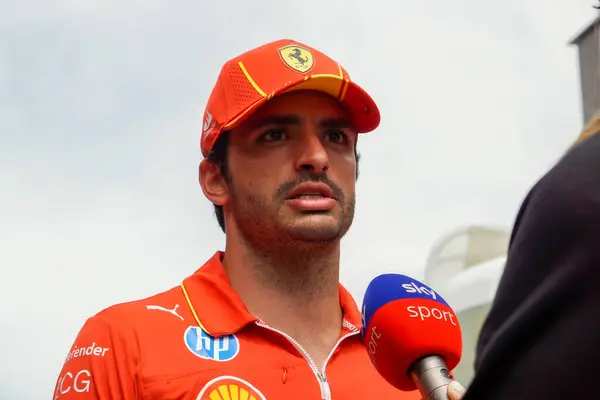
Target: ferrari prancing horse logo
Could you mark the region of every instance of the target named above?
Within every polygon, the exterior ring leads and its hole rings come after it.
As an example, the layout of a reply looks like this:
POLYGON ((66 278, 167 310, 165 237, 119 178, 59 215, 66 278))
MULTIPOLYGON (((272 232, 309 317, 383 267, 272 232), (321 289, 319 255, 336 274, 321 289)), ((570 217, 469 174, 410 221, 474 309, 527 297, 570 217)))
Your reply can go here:
POLYGON ((279 49, 279 53, 283 62, 288 66, 294 70, 301 73, 305 73, 309 71, 314 65, 314 58, 311 52, 303 47, 295 45, 289 45, 279 49))

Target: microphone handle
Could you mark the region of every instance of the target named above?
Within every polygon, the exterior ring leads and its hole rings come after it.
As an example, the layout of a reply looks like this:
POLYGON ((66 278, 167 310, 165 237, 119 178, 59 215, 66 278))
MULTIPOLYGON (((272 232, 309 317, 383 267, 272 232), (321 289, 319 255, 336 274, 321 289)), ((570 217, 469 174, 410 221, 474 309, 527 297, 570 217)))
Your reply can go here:
POLYGON ((451 372, 448 369, 445 361, 442 357, 435 355, 422 358, 414 363, 409 370, 410 377, 416 385, 424 399, 422 400, 449 400, 447 393, 449 384, 453 379, 451 372))

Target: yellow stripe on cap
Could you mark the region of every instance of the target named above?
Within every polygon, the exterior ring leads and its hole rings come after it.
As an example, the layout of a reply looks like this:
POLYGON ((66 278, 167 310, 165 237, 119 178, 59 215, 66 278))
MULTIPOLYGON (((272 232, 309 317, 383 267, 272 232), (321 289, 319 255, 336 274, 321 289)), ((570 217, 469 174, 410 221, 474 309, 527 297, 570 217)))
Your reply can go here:
POLYGON ((244 65, 240 60, 238 64, 240 68, 249 82, 260 95, 264 97, 267 96, 265 92, 261 89, 253 79, 246 69, 244 65))
POLYGON ((339 74, 340 77, 343 81, 341 89, 338 97, 340 101, 343 101, 348 87, 349 85, 349 79, 344 79, 343 72, 343 70, 340 64, 338 64, 339 74))
POLYGON ((349 86, 349 79, 344 79, 344 80, 341 92, 339 96, 339 100, 342 101, 343 101, 346 94, 347 90, 349 86))

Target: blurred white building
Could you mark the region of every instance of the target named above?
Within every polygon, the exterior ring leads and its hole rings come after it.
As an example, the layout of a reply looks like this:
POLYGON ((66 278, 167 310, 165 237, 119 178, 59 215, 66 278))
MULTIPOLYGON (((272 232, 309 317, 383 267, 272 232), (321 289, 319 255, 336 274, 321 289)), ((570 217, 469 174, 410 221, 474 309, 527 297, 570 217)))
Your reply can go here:
POLYGON ((509 233, 506 229, 478 226, 468 226, 443 236, 433 247, 428 258, 425 270, 425 283, 441 294, 456 312, 463 332, 463 353, 461 362, 455 370, 455 374, 458 380, 465 385, 469 384, 473 376, 473 367, 476 344, 481 327, 487 315, 503 270, 509 241, 509 233))

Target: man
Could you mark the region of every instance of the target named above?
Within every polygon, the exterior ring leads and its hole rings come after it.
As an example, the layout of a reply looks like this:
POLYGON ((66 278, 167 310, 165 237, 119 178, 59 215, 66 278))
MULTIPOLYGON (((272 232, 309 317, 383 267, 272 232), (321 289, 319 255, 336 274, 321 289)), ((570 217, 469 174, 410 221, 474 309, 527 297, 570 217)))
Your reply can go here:
POLYGON ((279 40, 244 53, 224 64, 204 113, 201 147, 204 158, 199 167, 199 182, 206 197, 214 204, 217 218, 226 236, 226 251, 217 253, 201 268, 177 287, 149 298, 113 306, 90 318, 79 334, 57 381, 55 399, 223 399, 420 399, 418 392, 401 393, 378 376, 366 353, 359 334, 361 315, 351 295, 339 284, 340 240, 350 227, 354 216, 355 182, 358 174, 357 135, 375 130, 380 120, 378 108, 369 95, 353 82, 342 66, 314 48, 289 40, 279 40))
POLYGON ((575 143, 558 163, 534 185, 521 206, 513 230, 506 265, 491 309, 480 335, 477 351, 475 376, 464 399, 511 399, 515 400, 546 399, 578 399, 599 397, 595 386, 597 361, 600 353, 600 112, 588 123, 575 143))

